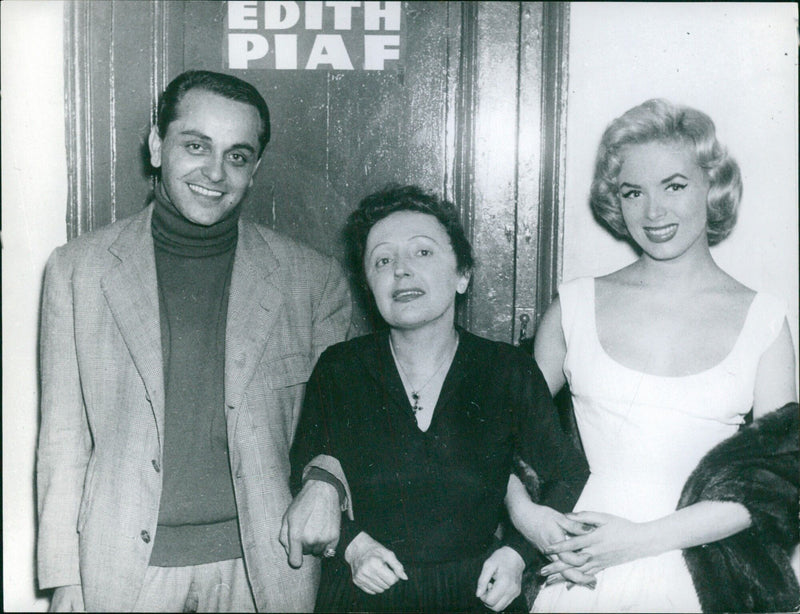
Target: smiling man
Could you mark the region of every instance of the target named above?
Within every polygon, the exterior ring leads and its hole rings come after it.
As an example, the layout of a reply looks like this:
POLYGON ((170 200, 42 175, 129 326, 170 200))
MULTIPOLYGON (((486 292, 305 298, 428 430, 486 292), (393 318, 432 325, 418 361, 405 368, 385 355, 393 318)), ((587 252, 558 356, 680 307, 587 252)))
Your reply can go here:
MULTIPOLYGON (((159 175, 152 203, 139 214, 78 238, 53 252, 46 271, 41 330, 42 420, 38 452, 39 539, 38 554, 40 588, 55 587, 52 610, 129 611, 307 611, 313 608, 318 571, 314 563, 291 567, 278 540, 282 517, 290 501, 288 456, 308 375, 322 350, 345 337, 351 316, 347 283, 337 263, 266 228, 240 219, 242 204, 270 136, 269 110, 254 87, 230 75, 192 70, 173 79, 159 100, 158 119, 149 136, 151 163, 159 175)), ((308 485, 337 514, 346 484, 337 464, 320 457, 308 485)), ((308 516, 308 535, 328 530, 326 517, 308 516)))

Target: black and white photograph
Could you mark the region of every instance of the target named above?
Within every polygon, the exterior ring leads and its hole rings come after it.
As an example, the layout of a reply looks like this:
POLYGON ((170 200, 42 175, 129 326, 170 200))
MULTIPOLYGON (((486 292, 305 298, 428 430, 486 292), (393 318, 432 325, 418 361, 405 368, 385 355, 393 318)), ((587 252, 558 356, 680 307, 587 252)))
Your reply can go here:
POLYGON ((280 612, 783 612, 800 610, 800 410, 798 406, 799 303, 798 5, 785 2, 641 2, 186 0, 7 0, 0 4, 2 135, 3 611, 280 612))

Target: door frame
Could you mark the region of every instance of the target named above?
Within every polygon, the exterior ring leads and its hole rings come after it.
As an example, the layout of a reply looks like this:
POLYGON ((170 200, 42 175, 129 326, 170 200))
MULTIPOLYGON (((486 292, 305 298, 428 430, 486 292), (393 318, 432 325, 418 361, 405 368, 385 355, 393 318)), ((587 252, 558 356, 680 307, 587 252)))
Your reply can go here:
MULTIPOLYGON (((459 205, 463 222, 481 261, 473 279, 473 289, 458 316, 464 327, 495 339, 516 342, 530 334, 555 295, 562 269, 568 62, 569 2, 497 2, 448 2, 457 39, 453 41, 447 70, 452 96, 445 111, 453 128, 445 147, 448 171, 444 179, 443 194, 459 205), (508 81, 517 84, 511 96, 508 81)), ((172 77, 185 69, 174 50, 182 46, 183 2, 158 0, 92 2, 69 0, 65 9, 65 97, 68 182, 67 231, 69 239, 124 217, 145 205, 152 183, 147 173, 146 134, 155 117, 157 97, 172 77), (131 48, 141 50, 141 75, 126 75, 125 97, 135 97, 141 115, 117 114, 116 54, 131 48), (120 202, 119 194, 124 186, 142 195, 135 203, 120 202), (133 151, 120 139, 132 133, 138 135, 139 151, 133 151), (129 38, 148 32, 150 45, 129 38), (136 165, 140 173, 129 172, 136 165)))

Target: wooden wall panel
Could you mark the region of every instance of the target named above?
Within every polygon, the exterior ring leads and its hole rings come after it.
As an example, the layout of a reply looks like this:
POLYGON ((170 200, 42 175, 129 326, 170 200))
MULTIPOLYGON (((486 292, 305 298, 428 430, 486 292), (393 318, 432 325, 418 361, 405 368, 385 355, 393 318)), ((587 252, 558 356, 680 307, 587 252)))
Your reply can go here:
POLYGON ((518 2, 404 2, 404 55, 401 68, 384 72, 231 70, 226 68, 226 2, 146 0, 68 3, 66 22, 69 196, 67 219, 70 237, 139 211, 152 189, 145 142, 159 92, 180 72, 193 67, 232 73, 255 84, 266 97, 272 113, 273 135, 243 214, 341 258, 344 252, 339 233, 346 217, 364 195, 390 181, 415 183, 444 194, 458 205, 480 261, 470 297, 460 315, 461 322, 478 334, 509 341, 520 337, 520 315, 530 318, 527 334, 549 300, 558 278, 566 80, 567 4, 518 2))

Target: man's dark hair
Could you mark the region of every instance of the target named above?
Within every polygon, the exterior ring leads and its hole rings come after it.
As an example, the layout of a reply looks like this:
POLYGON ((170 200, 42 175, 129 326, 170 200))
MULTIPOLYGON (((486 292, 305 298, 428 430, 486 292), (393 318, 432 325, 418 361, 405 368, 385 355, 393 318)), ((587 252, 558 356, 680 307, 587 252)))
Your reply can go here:
POLYGON ((157 120, 158 133, 161 138, 165 138, 169 124, 177 118, 179 104, 187 92, 196 89, 200 89, 255 107, 259 114, 261 121, 261 129, 258 136, 260 147, 259 158, 270 138, 270 118, 269 111, 266 101, 254 86, 234 76, 205 70, 190 70, 179 75, 172 80, 159 98, 157 120))

